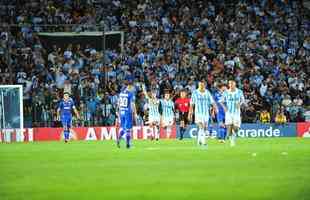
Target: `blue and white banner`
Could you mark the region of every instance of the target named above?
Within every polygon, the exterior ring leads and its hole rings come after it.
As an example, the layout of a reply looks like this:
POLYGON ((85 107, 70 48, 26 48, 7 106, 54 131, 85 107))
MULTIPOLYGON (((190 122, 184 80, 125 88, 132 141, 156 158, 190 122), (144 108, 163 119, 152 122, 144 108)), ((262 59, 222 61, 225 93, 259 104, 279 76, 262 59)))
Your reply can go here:
MULTIPOLYGON (((272 123, 268 124, 254 123, 245 123, 243 124, 242 124, 240 129, 238 132, 238 137, 249 137, 253 138, 264 137, 296 137, 297 135, 296 127, 296 123, 290 123, 282 125, 272 123)), ((198 128, 196 125, 189 125, 186 130, 184 136, 184 138, 194 138, 197 136, 198 128)), ((209 131, 211 136, 216 137, 217 137, 220 128, 217 124, 213 124, 209 126, 209 131)), ((181 136, 180 135, 180 130, 178 125, 177 130, 177 137, 181 136)))

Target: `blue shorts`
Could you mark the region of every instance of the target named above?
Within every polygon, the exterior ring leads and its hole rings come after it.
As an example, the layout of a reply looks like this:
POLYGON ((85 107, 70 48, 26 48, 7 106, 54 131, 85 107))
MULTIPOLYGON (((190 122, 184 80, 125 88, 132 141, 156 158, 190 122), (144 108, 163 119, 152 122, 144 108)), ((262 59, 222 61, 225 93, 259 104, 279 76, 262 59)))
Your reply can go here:
POLYGON ((67 128, 67 129, 71 128, 72 124, 72 118, 71 117, 63 116, 62 115, 61 120, 63 128, 67 128))
POLYGON ((121 115, 120 118, 120 127, 125 130, 132 129, 133 125, 133 120, 132 115, 121 115))
POLYGON ((217 115, 217 123, 220 124, 221 123, 225 123, 225 113, 224 115, 220 114, 222 115, 217 115))

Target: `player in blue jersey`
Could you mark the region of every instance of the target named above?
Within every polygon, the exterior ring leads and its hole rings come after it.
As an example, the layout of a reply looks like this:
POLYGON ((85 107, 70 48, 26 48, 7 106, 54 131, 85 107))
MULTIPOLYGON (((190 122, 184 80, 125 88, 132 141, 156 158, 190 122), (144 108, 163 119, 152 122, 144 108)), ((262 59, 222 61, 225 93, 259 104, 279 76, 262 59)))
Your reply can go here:
POLYGON ((190 107, 189 116, 188 116, 190 121, 192 120, 193 112, 195 115, 195 123, 197 124, 198 128, 197 141, 198 145, 202 145, 206 146, 206 142, 205 139, 206 133, 204 132, 208 131, 208 124, 210 116, 210 111, 212 106, 213 106, 214 112, 217 113, 217 107, 213 98, 209 91, 205 89, 205 81, 201 80, 198 85, 198 89, 194 90, 191 96, 190 107))
POLYGON ((224 108, 225 112, 225 126, 226 124, 228 134, 230 138, 230 144, 231 146, 235 146, 236 135, 241 125, 241 112, 240 107, 244 102, 244 96, 242 91, 236 87, 236 83, 234 80, 230 80, 229 83, 229 89, 226 90, 223 94, 222 98, 221 103, 224 108))
POLYGON ((160 116, 159 107, 160 101, 156 96, 156 92, 155 90, 151 90, 150 95, 148 94, 146 90, 145 85, 142 86, 143 92, 144 94, 147 99, 148 113, 148 122, 149 126, 153 129, 154 136, 153 137, 157 140, 159 140, 160 132, 159 134, 160 116))
POLYGON ((160 100, 161 122, 161 126, 165 129, 168 139, 170 136, 172 131, 172 127, 174 123, 175 119, 174 111, 175 113, 174 103, 171 98, 171 96, 169 90, 165 90, 164 97, 165 98, 160 100))
POLYGON ((76 108, 73 100, 69 97, 69 93, 64 93, 63 98, 60 102, 58 106, 57 113, 57 117, 62 123, 62 125, 64 129, 64 140, 66 144, 69 141, 70 137, 70 129, 72 125, 72 109, 79 120, 80 118, 80 116, 76 108))
POLYGON ((224 91, 226 90, 226 86, 225 85, 220 83, 217 87, 217 91, 214 94, 214 99, 216 102, 218 108, 218 112, 216 115, 216 117, 217 123, 219 127, 217 136, 219 140, 219 142, 224 143, 225 141, 226 135, 225 118, 225 112, 224 108, 221 103, 220 104, 224 91))
POLYGON ((133 123, 136 119, 135 96, 134 98, 133 76, 128 76, 126 77, 127 83, 127 87, 123 89, 119 95, 118 100, 118 109, 117 116, 118 114, 117 126, 119 123, 120 127, 120 130, 119 135, 117 139, 117 145, 120 149, 120 142, 123 136, 125 135, 126 139, 126 148, 130 148, 131 147, 130 143, 132 127, 133 127, 133 123))

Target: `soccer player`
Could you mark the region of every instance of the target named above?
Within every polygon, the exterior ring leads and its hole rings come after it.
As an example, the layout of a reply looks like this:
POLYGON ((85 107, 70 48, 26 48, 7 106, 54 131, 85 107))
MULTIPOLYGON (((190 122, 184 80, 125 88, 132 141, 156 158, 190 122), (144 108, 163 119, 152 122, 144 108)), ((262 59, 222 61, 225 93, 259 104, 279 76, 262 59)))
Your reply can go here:
POLYGON ((63 128, 64 128, 64 140, 66 144, 69 141, 70 137, 70 129, 72 125, 72 110, 73 110, 77 118, 80 119, 80 116, 75 106, 74 102, 72 98, 70 98, 69 93, 65 92, 63 96, 63 98, 60 102, 58 106, 57 113, 57 118, 61 120, 63 128))
POLYGON ((180 93, 180 98, 176 99, 175 103, 178 111, 179 112, 180 130, 180 138, 178 139, 182 140, 185 132, 188 121, 188 115, 190 104, 190 100, 191 99, 187 98, 187 93, 185 89, 182 89, 180 93))
POLYGON ((133 127, 133 121, 136 120, 136 113, 134 91, 133 82, 133 78, 132 76, 128 76, 126 77, 127 83, 127 87, 124 88, 119 95, 118 100, 118 111, 117 116, 118 114, 117 127, 119 123, 120 125, 120 130, 119 135, 117 139, 117 145, 120 149, 120 142, 123 136, 126 135, 126 148, 130 148, 131 147, 130 143, 132 127, 133 127))
POLYGON ((218 113, 216 114, 216 118, 218 126, 219 126, 218 135, 219 142, 224 143, 225 141, 226 135, 225 118, 225 113, 224 108, 221 103, 220 104, 224 91, 226 90, 226 86, 225 85, 220 83, 217 87, 217 91, 214 94, 214 99, 216 102, 218 109, 218 113))
POLYGON ((198 89, 194 90, 192 94, 190 102, 190 106, 189 113, 188 117, 191 122, 193 114, 193 109, 196 109, 194 110, 195 118, 195 123, 197 124, 199 131, 198 129, 197 141, 198 145, 202 145, 206 146, 207 145, 205 139, 206 133, 204 132, 208 131, 208 122, 209 122, 211 106, 212 106, 216 114, 217 110, 217 107, 213 98, 209 91, 205 88, 205 83, 202 79, 198 84, 198 89))
POLYGON ((154 136, 156 140, 159 140, 160 132, 159 134, 160 116, 159 107, 160 101, 156 96, 156 92, 155 90, 151 90, 151 94, 149 96, 146 90, 145 86, 144 84, 142 88, 144 94, 147 99, 148 103, 148 121, 150 126, 153 130, 154 136))
POLYGON ((165 98, 160 100, 161 121, 161 125, 165 130, 168 136, 170 136, 172 131, 172 127, 174 123, 174 104, 172 100, 171 101, 171 96, 169 92, 169 90, 165 90, 164 97, 165 98))
POLYGON ((222 98, 221 103, 224 108, 225 112, 225 123, 230 140, 230 144, 231 146, 235 146, 236 141, 236 135, 241 125, 241 114, 240 107, 244 102, 245 101, 244 96, 242 91, 236 87, 236 83, 233 79, 228 82, 229 86, 229 90, 228 88, 223 94, 222 98))

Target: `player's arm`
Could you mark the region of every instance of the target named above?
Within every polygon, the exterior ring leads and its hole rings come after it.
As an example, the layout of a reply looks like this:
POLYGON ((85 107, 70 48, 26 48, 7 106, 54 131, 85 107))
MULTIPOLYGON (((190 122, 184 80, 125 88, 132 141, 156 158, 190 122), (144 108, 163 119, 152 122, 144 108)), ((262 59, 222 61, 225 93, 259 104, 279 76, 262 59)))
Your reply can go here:
POLYGON ((131 105, 132 110, 133 114, 133 119, 136 125, 137 125, 137 116, 136 107, 134 102, 132 102, 131 105))
POLYGON ((244 104, 245 104, 245 99, 242 91, 240 89, 240 100, 237 104, 237 108, 240 109, 240 106, 244 104))
POLYGON ((60 115, 62 106, 62 102, 59 102, 56 114, 57 116, 56 117, 57 121, 60 121, 60 115))
POLYGON ((173 115, 173 125, 176 120, 176 117, 175 112, 176 114, 175 105, 173 102, 173 109, 172 107, 173 115))
POLYGON ((226 100, 226 97, 224 93, 222 97, 219 101, 220 105, 223 107, 225 114, 227 112, 227 108, 225 104, 226 100))
POLYGON ((60 107, 58 107, 57 110, 56 117, 57 121, 60 121, 60 107))
POLYGON ((195 97, 193 93, 190 100, 190 105, 188 115, 188 120, 191 122, 192 121, 193 111, 195 104, 195 97))
POLYGON ((223 108, 225 112, 227 112, 227 108, 225 104, 223 103, 225 102, 220 102, 220 103, 223 108))
POLYGON ((115 113, 116 115, 115 126, 118 127, 120 123, 120 108, 119 101, 118 99, 115 113))
POLYGON ((74 106, 73 105, 73 110, 78 120, 79 118, 80 120, 80 115, 76 107, 74 106))
POLYGON ((115 125, 117 128, 119 126, 120 122, 120 117, 118 109, 115 114, 116 114, 115 125))
POLYGON ((148 100, 149 98, 149 96, 146 90, 145 83, 144 85, 143 83, 142 88, 143 93, 148 100))
POLYGON ((217 103, 214 103, 212 104, 213 108, 213 114, 212 112, 214 118, 215 114, 219 113, 218 112, 218 108, 216 104, 217 103))
POLYGON ((213 118, 217 112, 218 114, 218 108, 216 103, 214 99, 211 94, 210 92, 209 95, 210 101, 213 107, 213 113, 212 111, 213 118))
POLYGON ((160 125, 162 128, 163 120, 163 116, 162 118, 163 114, 162 101, 163 100, 159 100, 159 106, 158 104, 159 108, 160 120, 160 125))
POLYGON ((245 98, 243 92, 241 91, 240 105, 246 104, 245 103, 245 98))

